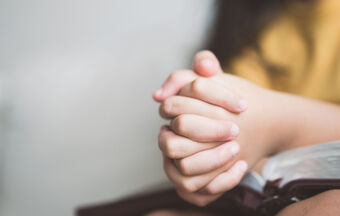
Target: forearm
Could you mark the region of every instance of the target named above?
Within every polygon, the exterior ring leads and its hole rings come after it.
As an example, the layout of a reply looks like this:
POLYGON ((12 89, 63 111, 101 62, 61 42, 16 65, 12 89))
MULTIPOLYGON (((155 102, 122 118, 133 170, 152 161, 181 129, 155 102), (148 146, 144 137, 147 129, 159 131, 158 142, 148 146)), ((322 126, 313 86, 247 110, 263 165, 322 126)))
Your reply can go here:
POLYGON ((340 106, 313 100, 307 99, 289 94, 281 93, 273 93, 278 95, 277 96, 274 102, 277 107, 277 117, 274 128, 278 131, 275 146, 277 152, 293 148, 325 142, 329 141, 340 140, 340 106))
POLYGON ((291 205, 290 205, 282 210, 276 215, 279 216, 288 216, 292 215, 297 216, 317 216, 322 215, 335 216, 340 214, 340 191, 338 190, 330 190, 325 192, 324 192, 310 198, 291 205))

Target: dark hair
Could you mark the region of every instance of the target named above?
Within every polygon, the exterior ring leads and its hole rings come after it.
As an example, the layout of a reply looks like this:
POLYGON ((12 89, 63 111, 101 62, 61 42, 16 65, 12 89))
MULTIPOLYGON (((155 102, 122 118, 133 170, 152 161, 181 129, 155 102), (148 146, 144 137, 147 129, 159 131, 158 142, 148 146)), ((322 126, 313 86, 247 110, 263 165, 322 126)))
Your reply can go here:
POLYGON ((287 2, 292 1, 309 2, 314 0, 216 0, 216 9, 215 24, 211 30, 208 42, 205 47, 205 48, 214 52, 219 60, 225 65, 226 65, 235 57, 241 54, 242 50, 246 47, 252 47, 257 48, 257 42, 263 29, 279 15, 287 2))

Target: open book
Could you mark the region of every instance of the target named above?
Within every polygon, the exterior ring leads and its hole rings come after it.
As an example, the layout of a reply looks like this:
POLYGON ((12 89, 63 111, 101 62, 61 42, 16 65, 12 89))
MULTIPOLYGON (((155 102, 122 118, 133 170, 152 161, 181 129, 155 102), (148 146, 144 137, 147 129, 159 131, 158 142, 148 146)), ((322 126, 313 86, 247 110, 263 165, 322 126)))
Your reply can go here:
POLYGON ((268 160, 263 169, 262 176, 255 172, 249 172, 243 179, 239 187, 238 195, 237 199, 240 205, 244 206, 262 213, 262 215, 272 215, 285 206, 312 196, 330 189, 340 189, 340 141, 325 143, 298 148, 279 153, 268 160))
POLYGON ((187 203, 177 196, 175 189, 160 190, 150 193, 129 197, 114 202, 78 208, 76 216, 105 216, 109 215, 130 216, 144 215, 149 212, 161 209, 186 210, 222 215, 235 215, 242 216, 246 215, 259 216, 272 216, 289 204, 305 199, 330 189, 340 189, 340 141, 303 147, 280 153, 268 160, 264 167, 262 175, 252 172, 247 174, 239 185, 232 190, 224 194, 218 199, 203 208, 192 205, 187 203))

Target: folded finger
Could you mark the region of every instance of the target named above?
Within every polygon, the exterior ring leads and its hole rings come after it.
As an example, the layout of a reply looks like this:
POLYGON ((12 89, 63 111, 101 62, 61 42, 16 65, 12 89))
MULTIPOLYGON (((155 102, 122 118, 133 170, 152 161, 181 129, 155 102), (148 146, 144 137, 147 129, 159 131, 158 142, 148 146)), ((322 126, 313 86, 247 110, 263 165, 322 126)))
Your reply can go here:
POLYGON ((184 159, 175 160, 175 163, 179 171, 184 175, 189 176, 203 174, 217 169, 223 166, 232 160, 234 156, 238 154, 240 148, 238 143, 234 141, 231 141, 210 149, 199 152, 188 157, 182 158, 184 159))
POLYGON ((229 120, 232 118, 232 114, 220 107, 205 102, 194 98, 181 96, 171 96, 163 101, 160 106, 159 111, 161 116, 166 119, 170 119, 178 116, 182 114, 194 114, 204 116, 210 118, 224 120, 229 120))
POLYGON ((203 50, 203 51, 198 52, 195 56, 193 60, 193 67, 195 72, 201 76, 209 77, 221 73, 223 73, 223 71, 217 58, 211 51, 207 50, 203 50))
POLYGON ((174 161, 168 158, 164 155, 163 156, 163 167, 165 172, 168 177, 175 185, 177 189, 190 193, 201 191, 202 191, 204 187, 208 185, 212 180, 220 174, 230 169, 231 166, 233 165, 234 161, 232 161, 222 167, 210 172, 204 174, 193 176, 186 176, 181 173, 177 168, 175 165, 174 161))
POLYGON ((177 194, 183 199, 188 202, 201 207, 205 206, 220 197, 222 194, 211 195, 209 194, 191 193, 179 190, 177 190, 177 194))
POLYGON ((195 141, 202 142, 228 141, 237 137, 239 133, 239 129, 237 125, 231 121, 219 120, 209 118, 197 115, 188 114, 184 114, 176 117, 170 122, 170 126, 171 130, 175 132, 178 135, 183 136, 195 141))
POLYGON ((160 131, 158 141, 159 147, 163 153, 164 154, 168 157, 172 159, 180 159, 194 154, 204 150, 210 149, 219 145, 223 143, 224 142, 216 142, 204 143, 196 142, 187 138, 180 136, 177 135, 170 130, 167 126, 163 126, 160 131))
POLYGON ((190 193, 195 192, 201 189, 215 177, 219 174, 215 173, 210 173, 202 175, 196 176, 185 176, 180 173, 174 164, 174 162, 165 156, 163 156, 163 164, 165 172, 170 180, 172 181, 179 190, 185 191, 190 193))
POLYGON ((215 105, 219 106, 231 112, 238 113, 245 111, 247 107, 247 102, 241 97, 229 89, 219 83, 208 78, 202 78, 200 77, 191 82, 190 84, 186 85, 180 90, 179 95, 184 96, 195 98, 206 102, 215 105))
POLYGON ((198 77, 198 75, 191 70, 180 70, 173 72, 167 79, 162 86, 162 87, 157 90, 153 93, 153 99, 156 101, 160 102, 169 97, 170 96, 176 95, 180 90, 182 88, 186 85, 188 84, 198 77))
POLYGON ((205 186, 203 190, 201 190, 202 193, 213 194, 219 194, 228 191, 232 189, 239 184, 242 178, 245 174, 247 170, 248 166, 246 162, 242 160, 240 160, 235 163, 231 168, 224 172, 220 174, 215 178, 206 186, 205 186))

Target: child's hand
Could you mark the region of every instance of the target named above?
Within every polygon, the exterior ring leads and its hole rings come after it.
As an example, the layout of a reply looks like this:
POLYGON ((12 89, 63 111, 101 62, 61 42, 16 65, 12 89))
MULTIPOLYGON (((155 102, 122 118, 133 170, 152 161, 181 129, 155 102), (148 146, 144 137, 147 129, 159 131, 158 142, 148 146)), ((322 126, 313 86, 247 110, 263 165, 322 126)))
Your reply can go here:
MULTIPOLYGON (((180 77, 181 73, 177 72, 177 79, 169 79, 163 87, 163 94, 170 96, 169 92, 176 93, 180 91, 178 96, 172 96, 163 101, 160 110, 161 115, 166 118, 172 119, 170 129, 162 127, 159 138, 159 144, 164 154, 164 168, 167 174, 177 187, 179 195, 187 201, 200 205, 204 205, 219 197, 222 193, 231 189, 238 184, 247 169, 247 165, 243 160, 237 161, 235 157, 240 149, 237 142, 228 142, 238 136, 238 128, 233 122, 240 125, 242 132, 237 140, 241 145, 241 154, 237 158, 245 159, 251 166, 267 153, 261 145, 262 138, 261 130, 256 130, 260 125, 264 125, 258 112, 262 111, 261 97, 267 95, 266 91, 244 80, 230 75, 222 74, 217 60, 210 53, 202 52, 211 60, 210 69, 217 71, 215 76, 211 78, 198 78, 189 71, 185 72, 184 80, 180 77), (236 91, 254 103, 253 111, 248 111, 238 116, 225 110, 237 113, 243 111, 246 107, 245 100, 236 95, 232 90, 236 91)), ((196 71, 200 71, 203 67, 197 69, 197 60, 193 63, 196 71)))
MULTIPOLYGON (((154 92, 153 95, 154 101, 161 102, 168 98, 168 97, 176 95, 183 87, 195 80, 199 77, 211 77, 215 76, 219 74, 224 74, 217 59, 214 54, 209 51, 201 51, 195 55, 194 59, 193 64, 194 71, 190 70, 179 70, 172 73, 162 86, 162 87, 154 92)), ((245 111, 247 107, 247 102, 241 97, 234 92, 229 90, 228 98, 221 98, 221 107, 231 112, 238 113, 245 111)), ((211 95, 207 92, 208 96, 212 96, 219 92, 215 92, 211 95)), ((227 91, 226 89, 223 89, 223 93, 227 91)))
POLYGON ((238 153, 240 149, 239 144, 233 141, 227 142, 211 142, 207 143, 197 142, 175 134, 165 126, 160 129, 159 142, 160 147, 163 152, 164 166, 164 170, 171 181, 175 184, 178 193, 183 199, 196 205, 203 206, 215 200, 225 192, 235 187, 240 181, 247 169, 247 163, 241 159, 235 163, 235 157, 238 153))
MULTIPOLYGON (((243 160, 251 167, 262 157, 292 148, 339 139, 339 117, 340 110, 339 106, 306 99, 292 95, 263 89, 240 78, 230 75, 215 72, 221 70, 216 59, 208 64, 202 64, 203 60, 194 63, 195 72, 206 77, 213 75, 208 78, 200 78, 191 71, 179 72, 165 83, 160 91, 155 92, 154 99, 163 102, 160 109, 160 114, 164 117, 171 119, 170 127, 162 127, 159 138, 159 144, 164 156, 164 168, 167 174, 177 187, 179 195, 186 200, 198 205, 204 205, 216 199, 224 192, 229 190, 238 184, 247 167, 243 160), (249 110, 239 115, 240 109, 243 100, 232 91, 241 95, 249 103, 249 110), (241 132, 239 136, 232 135, 233 122, 241 128, 241 132), (238 149, 236 142, 240 145, 240 151, 237 155, 238 149), (201 72, 202 68, 211 70, 201 72), (186 74, 183 79, 182 74, 186 74)), ((203 52, 207 58, 214 58, 210 52, 203 52)))

